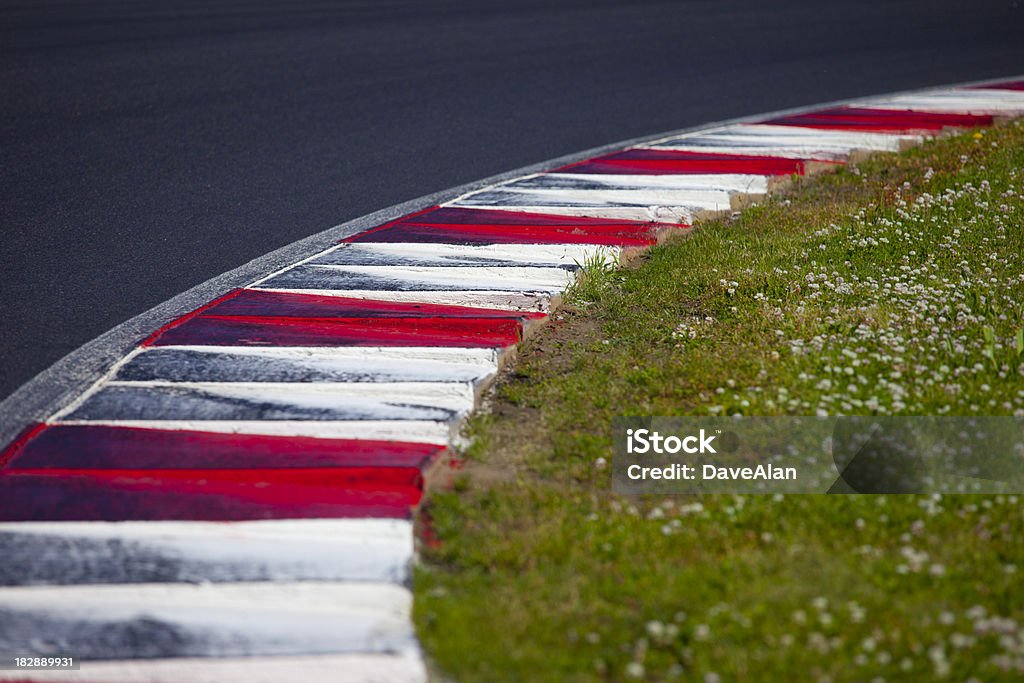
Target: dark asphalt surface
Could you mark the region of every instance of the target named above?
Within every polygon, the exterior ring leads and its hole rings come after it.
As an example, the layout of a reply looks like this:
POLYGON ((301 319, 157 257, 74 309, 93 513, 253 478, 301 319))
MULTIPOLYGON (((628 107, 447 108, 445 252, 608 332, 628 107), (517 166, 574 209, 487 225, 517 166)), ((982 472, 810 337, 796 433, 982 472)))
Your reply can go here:
POLYGON ((739 2, 466 1, 253 2, 0 1, 0 362, 0 399, 75 347, 179 292, 287 243, 380 208, 495 173, 608 142, 734 116, 853 96, 1024 72, 1024 12, 1019 1, 739 2))

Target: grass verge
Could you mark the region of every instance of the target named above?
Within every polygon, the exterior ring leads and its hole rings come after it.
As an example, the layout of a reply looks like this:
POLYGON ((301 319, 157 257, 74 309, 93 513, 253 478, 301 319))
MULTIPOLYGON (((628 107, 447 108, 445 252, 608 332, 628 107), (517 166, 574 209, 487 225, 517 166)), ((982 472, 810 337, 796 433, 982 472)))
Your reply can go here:
POLYGON ((459 681, 695 680, 722 681, 1019 680, 1024 673, 1024 599, 1019 571, 1024 571, 1024 516, 1016 496, 721 496, 625 499, 610 494, 611 418, 618 415, 1024 414, 1024 127, 1017 123, 935 141, 903 154, 881 156, 833 174, 799 181, 791 191, 730 219, 710 222, 685 238, 650 250, 638 265, 618 272, 592 267, 545 330, 523 345, 517 366, 499 383, 490 412, 473 419, 465 475, 452 492, 434 492, 427 510, 435 539, 415 577, 415 620, 427 651, 445 675, 459 681))

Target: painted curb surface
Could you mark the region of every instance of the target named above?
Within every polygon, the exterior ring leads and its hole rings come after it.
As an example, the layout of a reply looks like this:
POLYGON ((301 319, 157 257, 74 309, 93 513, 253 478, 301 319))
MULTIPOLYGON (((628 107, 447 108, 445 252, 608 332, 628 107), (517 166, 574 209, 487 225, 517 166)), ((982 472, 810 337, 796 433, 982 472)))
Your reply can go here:
POLYGON ((0 680, 213 682, 218 681, 426 681, 427 674, 412 627, 409 571, 415 552, 411 519, 430 476, 437 475, 463 421, 523 335, 546 318, 583 263, 650 246, 666 231, 686 230, 701 216, 737 209, 789 176, 845 163, 858 154, 901 149, 950 128, 991 126, 997 118, 1024 114, 1024 80, 889 96, 749 123, 724 125, 658 139, 545 172, 506 180, 359 233, 328 249, 234 290, 155 331, 69 406, 25 430, 0 455, 0 654, 76 656, 84 662, 79 672, 0 672, 0 680))

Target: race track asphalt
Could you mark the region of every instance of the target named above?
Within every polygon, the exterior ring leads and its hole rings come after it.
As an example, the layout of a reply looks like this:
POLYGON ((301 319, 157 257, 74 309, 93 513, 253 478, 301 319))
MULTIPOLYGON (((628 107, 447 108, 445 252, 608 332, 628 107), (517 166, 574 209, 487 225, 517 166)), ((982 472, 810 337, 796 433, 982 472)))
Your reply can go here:
POLYGON ((354 2, 50 1, 2 2, 0 15, 0 398, 94 336, 192 286, 285 244, 383 207, 492 174, 609 142, 736 116, 842 98, 1024 73, 1024 9, 1017 0, 964 3, 949 0, 866 2, 724 1, 674 2, 386 0, 354 2))

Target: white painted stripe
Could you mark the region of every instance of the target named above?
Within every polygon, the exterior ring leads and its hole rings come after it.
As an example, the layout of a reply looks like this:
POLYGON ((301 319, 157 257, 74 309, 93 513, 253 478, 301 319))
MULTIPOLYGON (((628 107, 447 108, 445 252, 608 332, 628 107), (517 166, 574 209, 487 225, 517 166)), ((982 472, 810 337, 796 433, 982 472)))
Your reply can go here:
POLYGON ((314 264, 337 263, 341 264, 384 265, 391 263, 402 266, 414 261, 418 265, 442 266, 447 265, 465 265, 476 261, 480 266, 488 265, 499 266, 525 264, 555 267, 581 264, 602 254, 610 262, 616 262, 620 250, 616 247, 580 244, 516 244, 466 245, 435 243, 353 243, 334 249, 310 262, 314 264))
POLYGON ((219 523, 164 521, 146 522, 42 522, 0 523, 0 554, 6 558, 0 565, 0 584, 60 584, 149 582, 348 581, 406 582, 414 551, 412 526, 409 521, 384 519, 305 519, 219 523), (21 569, 31 570, 22 575, 15 575, 21 569))
POLYGON ((657 176, 649 175, 627 175, 601 174, 585 175, 566 173, 543 173, 510 180, 463 196, 469 197, 495 191, 509 191, 523 193, 564 193, 568 198, 579 192, 583 202, 598 203, 636 202, 642 204, 654 203, 684 205, 698 205, 711 201, 720 201, 720 193, 744 189, 755 176, 749 176, 740 188, 723 187, 713 181, 701 183, 690 178, 713 178, 714 176, 691 176, 687 174, 657 176), (636 200, 645 194, 658 198, 657 202, 636 200), (602 201, 601 197, 607 197, 607 201, 602 201), (621 176, 624 180, 616 182, 621 176))
POLYGON ((920 141, 922 137, 918 135, 903 135, 825 130, 792 126, 782 126, 762 124, 740 124, 660 139, 643 145, 648 148, 798 158, 817 160, 842 160, 854 150, 883 151, 898 151, 904 143, 920 141))
POLYGON ((410 615, 412 598, 408 589, 393 584, 368 582, 262 582, 213 584, 152 584, 0 587, 0 631, 0 651, 30 654, 64 651, 82 659, 129 659, 138 657, 267 656, 357 653, 417 652, 410 615))
POLYGON ((1004 102, 1008 104, 1024 104, 1024 91, 1020 90, 1015 90, 991 88, 986 88, 964 89, 953 89, 950 95, 974 97, 980 99, 986 99, 992 102, 1004 102))
POLYGON ((838 162, 845 161, 849 155, 848 151, 824 150, 819 147, 804 145, 767 145, 731 144, 715 141, 701 141, 702 144, 696 144, 691 140, 678 140, 648 145, 649 148, 673 151, 695 152, 699 153, 770 157, 827 162, 838 162))
POLYGON ((521 204, 537 206, 573 206, 592 207, 609 206, 661 206, 716 210, 729 204, 730 195, 728 191, 709 189, 631 188, 583 189, 551 187, 525 187, 507 186, 493 191, 483 191, 460 200, 462 205, 521 204), (496 194, 496 199, 490 199, 496 194))
POLYGON ((325 361, 382 363, 403 362, 423 362, 459 366, 466 365, 481 369, 490 369, 498 362, 498 350, 489 348, 434 347, 283 347, 169 345, 160 347, 149 347, 142 352, 154 348, 208 352, 221 351, 245 355, 301 359, 321 359, 325 361))
POLYGON ((470 365, 481 368, 489 368, 497 364, 498 354, 497 349, 481 348, 438 347, 336 347, 329 348, 289 347, 213 346, 191 345, 170 345, 158 347, 148 347, 138 351, 144 353, 155 348, 174 350, 206 352, 229 352, 234 354, 301 359, 314 358, 342 362, 360 362, 365 360, 372 363, 380 362, 385 363, 404 361, 415 362, 422 361, 458 365, 470 365))
POLYGON ((403 554, 412 555, 412 524, 404 520, 378 519, 275 519, 226 523, 166 521, 136 522, 54 522, 48 521, 0 522, 0 532, 25 533, 67 537, 98 538, 114 537, 131 540, 174 541, 189 539, 212 541, 219 539, 228 539, 232 541, 257 540, 287 540, 301 538, 330 543, 359 542, 378 542, 396 545, 403 554))
POLYGON ((617 189, 708 189, 736 193, 746 193, 761 194, 768 191, 768 176, 747 174, 663 174, 655 175, 609 174, 549 173, 537 177, 534 183, 540 185, 549 183, 553 186, 572 186, 576 184, 604 186, 617 189))
POLYGON ((625 221, 671 223, 689 225, 702 209, 679 207, 649 206, 600 206, 588 207, 576 206, 499 204, 491 205, 465 205, 456 200, 442 205, 451 207, 470 206, 475 209, 524 212, 562 216, 600 218, 625 221))
POLYGON ((549 207, 571 207, 589 209, 599 209, 607 207, 628 208, 644 208, 657 206, 685 208, 692 211, 701 210, 718 210, 729 207, 730 201, 729 192, 706 189, 680 190, 654 188, 650 189, 565 189, 523 188, 512 186, 502 186, 482 190, 465 196, 455 201, 453 205, 468 207, 499 207, 512 206, 549 207))
POLYGON ((1005 88, 995 87, 999 84, 988 84, 984 86, 970 87, 955 87, 949 88, 946 92, 960 96, 965 95, 969 96, 986 97, 1011 101, 1024 101, 1024 90, 1016 90, 1005 88))
POLYGON ((898 110, 974 114, 1012 114, 1024 112, 1024 92, 1005 90, 987 90, 953 89, 946 91, 900 95, 878 98, 868 98, 850 103, 854 106, 898 110))
MULTIPOLYGON (((92 661, 85 663, 80 671, 17 671, 17 679, 58 683, 80 682, 85 683, 283 683, 294 681, 305 683, 427 683, 427 673, 418 652, 390 655, 357 654, 285 657, 199 658, 154 659, 127 661, 92 661)), ((0 671, 0 680, 6 678, 0 671)))
POLYGON ((325 288, 339 290, 350 288, 356 290, 373 289, 388 290, 479 290, 539 292, 560 292, 572 282, 573 273, 561 268, 533 267, 472 267, 360 266, 319 265, 308 263, 293 270, 285 271, 268 280, 255 283, 278 287, 325 288))
POLYGON ((763 124, 738 124, 707 133, 690 134, 696 137, 712 137, 720 139, 737 139, 789 144, 795 142, 802 142, 825 149, 864 149, 878 151, 898 151, 903 141, 918 142, 923 136, 916 134, 900 134, 820 129, 807 127, 763 124))
POLYGON ((209 420, 95 420, 64 419, 57 424, 102 425, 123 427, 227 433, 372 440, 398 441, 447 445, 453 436, 454 426, 442 422, 422 420, 401 421, 397 420, 283 421, 251 420, 247 421, 209 420))
POLYGON ((317 383, 313 384, 220 382, 216 383, 188 382, 131 382, 109 381, 89 396, 69 415, 72 419, 187 420, 420 420, 448 421, 463 415, 475 406, 475 393, 471 383, 317 383))
POLYGON ((516 291, 399 291, 377 290, 330 290, 308 289, 284 289, 272 287, 259 287, 260 290, 322 295, 399 302, 410 302, 449 305, 519 311, 548 312, 551 297, 547 294, 533 294, 516 291))
POLYGON ((133 355, 130 361, 120 367, 114 379, 121 381, 284 382, 483 382, 497 371, 497 355, 494 349, 353 347, 330 348, 217 346, 164 346, 151 347, 133 355))
POLYGON ((174 388, 207 392, 231 398, 288 402, 298 405, 314 407, 322 405, 329 406, 342 399, 357 399, 361 401, 386 401, 433 406, 455 410, 463 410, 474 401, 474 390, 469 382, 392 382, 370 383, 322 383, 310 384, 259 382, 179 382, 141 381, 135 382, 111 381, 104 385, 109 387, 154 388, 174 388))
POLYGON ((98 613, 112 616, 135 614, 143 604, 155 613, 181 609, 218 611, 223 610, 294 610, 316 614, 368 613, 388 617, 401 617, 409 615, 410 593, 403 587, 387 583, 362 582, 244 582, 218 585, 166 584, 91 585, 81 586, 36 586, 0 587, 0 607, 7 609, 40 609, 45 611, 74 613, 98 613))

